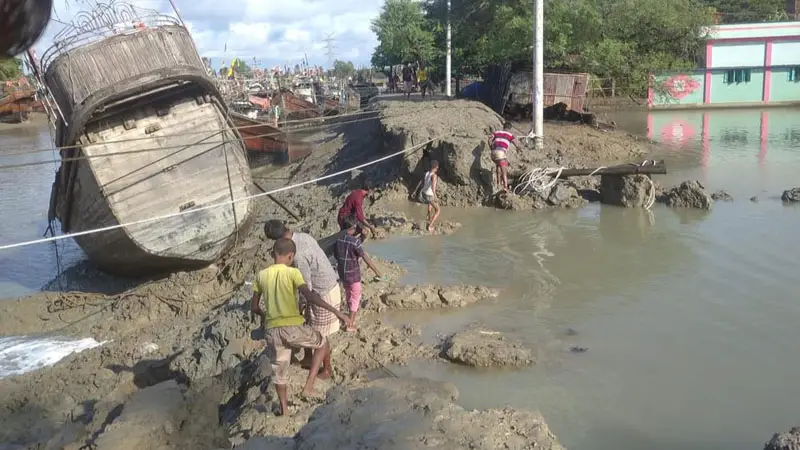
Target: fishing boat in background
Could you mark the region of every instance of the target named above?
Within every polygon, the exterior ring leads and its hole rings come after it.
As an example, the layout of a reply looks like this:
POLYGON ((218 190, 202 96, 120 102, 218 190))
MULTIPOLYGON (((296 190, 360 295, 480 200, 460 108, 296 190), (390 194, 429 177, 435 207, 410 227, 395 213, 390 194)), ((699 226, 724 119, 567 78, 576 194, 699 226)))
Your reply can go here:
POLYGON ((289 160, 290 147, 286 137, 286 133, 279 128, 265 121, 249 115, 231 111, 230 116, 241 135, 247 151, 248 160, 253 167, 267 163, 283 163, 289 160))
POLYGON ((236 130, 218 89, 197 52, 193 39, 178 17, 118 2, 96 4, 92 9, 80 12, 54 39, 54 44, 43 54, 40 63, 29 53, 36 76, 54 101, 47 108, 54 130, 54 140, 62 159, 51 193, 50 220, 58 219, 63 232, 77 233, 100 228, 109 230, 74 237, 89 259, 103 270, 128 275, 169 272, 201 267, 216 261, 233 246, 239 233, 249 226, 252 210, 249 200, 252 182, 241 136, 236 130))
POLYGON ((26 121, 30 112, 44 112, 44 108, 42 102, 38 98, 36 90, 30 84, 25 76, 18 79, 5 81, 0 87, 0 123, 18 123, 26 121))

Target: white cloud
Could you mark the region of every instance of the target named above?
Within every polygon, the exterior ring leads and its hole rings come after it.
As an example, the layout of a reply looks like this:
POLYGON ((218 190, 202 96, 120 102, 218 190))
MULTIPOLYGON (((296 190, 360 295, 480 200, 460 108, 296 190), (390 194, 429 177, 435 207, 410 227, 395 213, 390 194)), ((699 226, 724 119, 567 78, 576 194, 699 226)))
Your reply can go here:
MULTIPOLYGON (((290 1, 270 0, 175 0, 180 13, 192 34, 201 55, 210 57, 215 67, 237 56, 251 62, 254 58, 265 67, 287 64, 294 66, 307 56, 310 63, 326 66, 328 61, 325 39, 331 33, 335 39, 334 58, 348 60, 357 65, 368 65, 373 50, 377 43, 374 35, 369 29, 370 21, 377 16, 383 0, 340 0, 333 2, 318 0, 294 0, 290 1)), ((53 37, 92 0, 54 0, 54 20, 36 47, 39 56, 53 43, 53 37)), ((153 9, 165 13, 172 13, 168 0, 136 0, 132 2, 136 7, 153 9)))

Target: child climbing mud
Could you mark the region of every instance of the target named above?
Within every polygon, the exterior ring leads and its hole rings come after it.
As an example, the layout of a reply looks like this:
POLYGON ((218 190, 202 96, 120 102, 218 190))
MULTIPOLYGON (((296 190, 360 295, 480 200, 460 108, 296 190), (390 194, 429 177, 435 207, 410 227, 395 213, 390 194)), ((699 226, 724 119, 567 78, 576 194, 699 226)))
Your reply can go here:
POLYGON ((503 191, 508 191, 508 171, 509 163, 507 158, 507 154, 512 144, 518 151, 519 149, 515 141, 515 137, 511 131, 512 127, 512 122, 506 121, 503 126, 503 130, 495 131, 492 134, 489 141, 490 147, 492 150, 491 157, 496 166, 496 181, 503 191))
POLYGON ((307 380, 300 396, 315 397, 314 385, 324 358, 329 354, 330 348, 327 338, 322 336, 319 331, 306 324, 298 306, 297 291, 301 293, 308 302, 333 313, 349 327, 352 327, 352 320, 327 303, 318 295, 309 289, 299 270, 291 267, 296 253, 296 246, 292 240, 280 237, 275 243, 272 252, 275 263, 259 273, 253 285, 254 291, 251 301, 251 311, 265 317, 267 352, 272 362, 276 390, 279 400, 279 408, 278 415, 285 415, 287 411, 287 386, 289 382, 289 366, 292 356, 292 348, 302 348, 314 350, 307 380), (265 311, 260 308, 260 301, 263 296, 265 311))

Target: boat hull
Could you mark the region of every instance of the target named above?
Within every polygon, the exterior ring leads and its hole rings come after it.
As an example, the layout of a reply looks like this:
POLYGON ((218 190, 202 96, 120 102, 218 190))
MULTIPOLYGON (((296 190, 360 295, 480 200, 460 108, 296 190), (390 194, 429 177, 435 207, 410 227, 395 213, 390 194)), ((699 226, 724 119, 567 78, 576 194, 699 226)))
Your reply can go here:
POLYGON ((90 125, 85 132, 96 144, 83 147, 81 155, 92 158, 61 169, 66 182, 60 191, 58 218, 72 232, 133 224, 75 238, 90 260, 106 271, 128 275, 136 275, 202 267, 216 261, 236 242, 236 235, 248 229, 251 213, 249 200, 251 181, 248 165, 235 135, 229 131, 220 133, 226 122, 222 111, 211 102, 199 106, 193 98, 172 106, 169 114, 160 117, 154 107, 133 111, 137 127, 127 131, 123 119, 90 125), (167 133, 155 137, 163 147, 155 151, 147 151, 154 143, 149 139, 133 141, 135 134, 160 125, 167 133), (169 217, 137 224, 146 219, 169 217))
POLYGON ((250 199, 252 182, 241 136, 228 116, 220 93, 208 75, 188 33, 183 27, 172 25, 113 36, 57 55, 45 68, 45 84, 55 100, 59 114, 55 117, 57 145, 67 147, 60 151, 63 160, 54 185, 50 216, 59 220, 65 233, 82 233, 74 238, 91 261, 103 270, 123 275, 158 274, 207 266, 226 254, 250 225, 252 213, 250 199))

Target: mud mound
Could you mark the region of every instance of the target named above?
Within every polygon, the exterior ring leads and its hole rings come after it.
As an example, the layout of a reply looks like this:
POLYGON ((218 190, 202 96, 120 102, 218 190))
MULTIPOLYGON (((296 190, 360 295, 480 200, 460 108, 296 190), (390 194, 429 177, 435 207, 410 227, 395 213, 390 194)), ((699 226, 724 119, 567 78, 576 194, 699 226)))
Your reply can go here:
MULTIPOLYGON (((503 119, 481 103, 467 100, 448 100, 424 102, 386 101, 377 102, 376 107, 381 113, 381 135, 385 152, 396 151, 436 139, 422 151, 405 154, 400 173, 408 189, 412 190, 427 168, 430 159, 440 161, 440 179, 439 197, 444 205, 459 206, 485 204, 492 204, 494 165, 489 155, 488 138, 491 131, 502 127, 503 119)), ((601 130, 588 125, 549 123, 545 128, 545 144, 542 152, 528 148, 518 139, 521 150, 512 149, 508 156, 512 172, 534 167, 594 167, 619 162, 633 162, 655 148, 647 141, 622 132, 601 130)), ((515 209, 516 205, 505 203, 504 209, 515 209)), ((573 205, 559 200, 556 204, 573 205)), ((524 133, 519 130, 514 131, 521 137, 524 133)), ((526 131, 530 124, 522 125, 526 131)))
POLYGON ((781 200, 785 203, 800 203, 800 188, 791 188, 793 189, 786 190, 782 193, 781 200))
POLYGON ((468 286, 439 286, 425 285, 423 286, 406 286, 394 288, 380 295, 380 302, 376 305, 374 301, 368 305, 372 309, 381 310, 385 308, 404 309, 419 309, 461 307, 474 303, 483 299, 497 297, 497 292, 486 287, 468 286))
POLYGON ((764 450, 800 450, 800 427, 796 427, 785 433, 776 433, 769 442, 765 444, 764 450))
POLYGON ((476 327, 454 334, 446 338, 441 346, 443 357, 453 362, 478 367, 501 366, 517 366, 528 365, 534 363, 531 350, 524 347, 520 344, 508 340, 498 332, 476 327))
POLYGON ((438 196, 443 205, 460 206, 482 204, 492 192, 492 179, 494 167, 490 157, 487 139, 491 131, 502 128, 503 119, 481 103, 463 100, 423 102, 383 101, 377 103, 376 108, 382 112, 381 125, 383 145, 387 152, 397 151, 417 145, 432 139, 437 139, 422 150, 403 155, 403 175, 411 190, 426 170, 431 159, 439 160, 440 166, 439 174, 441 181, 438 196))
POLYGON ((557 450, 562 448, 539 414, 508 409, 484 411, 467 411, 453 403, 459 394, 453 385, 422 379, 385 379, 372 382, 363 387, 349 390, 338 389, 329 394, 327 404, 317 409, 296 437, 296 448, 307 450, 325 450, 333 448, 348 448, 392 450, 410 450, 425 447, 444 449, 531 449, 557 450))
POLYGON ((643 207, 649 204, 656 194, 654 185, 648 176, 639 174, 625 176, 605 175, 601 176, 600 193, 602 202, 608 204, 625 207, 643 207))
POLYGON ((445 220, 437 221, 432 232, 427 231, 427 224, 424 220, 420 221, 415 221, 408 218, 405 214, 395 213, 389 213, 385 215, 371 214, 370 221, 380 233, 376 238, 382 239, 394 236, 412 236, 435 235, 449 235, 454 233, 462 227, 461 223, 445 220))
POLYGON ((684 181, 679 185, 657 196, 656 200, 660 202, 664 203, 668 206, 676 207, 693 208, 710 210, 714 201, 701 183, 697 181, 684 181))

